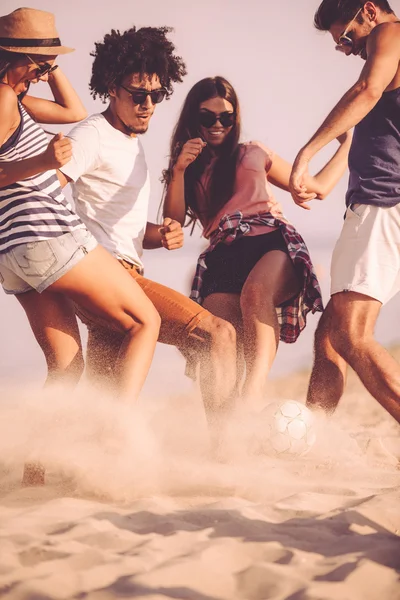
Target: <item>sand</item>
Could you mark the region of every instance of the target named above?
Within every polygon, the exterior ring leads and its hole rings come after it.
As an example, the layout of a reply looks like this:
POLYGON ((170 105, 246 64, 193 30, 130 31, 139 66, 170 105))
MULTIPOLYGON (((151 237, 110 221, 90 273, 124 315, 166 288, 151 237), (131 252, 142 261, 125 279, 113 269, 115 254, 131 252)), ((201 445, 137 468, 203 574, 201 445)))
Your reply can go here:
MULTIPOLYGON (((0 418, 0 597, 5 600, 48 600, 52 599, 109 600, 116 598, 211 600, 400 600, 400 473, 396 456, 400 455, 399 428, 351 375, 347 391, 335 416, 328 421, 319 419, 317 443, 306 457, 289 460, 250 453, 245 435, 247 424, 234 428, 223 459, 217 461, 210 456, 204 417, 197 394, 143 399, 140 411, 135 413, 84 387, 72 394, 15 389, 3 390, 0 418), (46 460, 48 471, 47 485, 41 488, 20 488, 22 464, 26 460, 46 460)), ((303 399, 309 373, 303 372, 269 385, 269 398, 303 399)))

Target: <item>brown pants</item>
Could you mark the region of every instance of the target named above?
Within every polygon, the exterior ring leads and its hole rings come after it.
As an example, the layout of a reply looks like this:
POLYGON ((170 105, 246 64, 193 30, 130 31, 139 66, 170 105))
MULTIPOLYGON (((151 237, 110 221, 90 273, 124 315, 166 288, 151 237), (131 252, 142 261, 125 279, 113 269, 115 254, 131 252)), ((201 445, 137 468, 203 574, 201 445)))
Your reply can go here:
MULTIPOLYGON (((145 278, 137 272, 136 268, 125 261, 120 261, 153 303, 161 318, 161 326, 158 342, 175 346, 181 349, 188 347, 188 338, 193 338, 193 342, 199 339, 195 331, 202 319, 211 316, 211 313, 198 304, 182 294, 163 285, 145 278)), ((106 340, 110 347, 110 351, 114 353, 122 342, 123 336, 111 328, 110 324, 105 320, 84 310, 80 306, 76 306, 76 313, 89 330, 89 346, 93 346, 97 343, 106 340)), ((186 352, 183 352, 187 359, 186 352)))

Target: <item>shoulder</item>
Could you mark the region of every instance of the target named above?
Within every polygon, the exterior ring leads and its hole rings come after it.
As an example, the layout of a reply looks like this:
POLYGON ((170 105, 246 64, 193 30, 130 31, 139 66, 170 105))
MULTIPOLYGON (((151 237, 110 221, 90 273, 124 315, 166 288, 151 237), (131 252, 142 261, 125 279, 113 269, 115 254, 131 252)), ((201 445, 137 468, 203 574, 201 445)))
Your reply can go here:
POLYGON ((18 98, 13 89, 8 85, 4 84, 0 84, 0 102, 2 113, 3 115, 5 110, 8 114, 12 111, 18 110, 18 98))
POLYGON ((242 143, 242 146, 245 152, 255 152, 255 153, 269 156, 269 157, 273 155, 273 151, 262 143, 263 142, 257 141, 250 141, 242 143))
POLYGON ((270 165, 272 162, 274 156, 274 152, 269 148, 259 141, 249 141, 241 144, 241 156, 244 158, 246 155, 250 158, 255 159, 262 159, 266 165, 270 165))
POLYGON ((378 25, 374 28, 368 37, 367 41, 368 45, 392 44, 396 44, 400 47, 400 22, 386 22, 378 25))
POLYGON ((102 129, 104 118, 99 114, 91 115, 91 116, 79 123, 68 133, 68 137, 69 137, 73 140, 77 140, 82 141, 88 139, 92 143, 94 138, 100 141, 102 129))

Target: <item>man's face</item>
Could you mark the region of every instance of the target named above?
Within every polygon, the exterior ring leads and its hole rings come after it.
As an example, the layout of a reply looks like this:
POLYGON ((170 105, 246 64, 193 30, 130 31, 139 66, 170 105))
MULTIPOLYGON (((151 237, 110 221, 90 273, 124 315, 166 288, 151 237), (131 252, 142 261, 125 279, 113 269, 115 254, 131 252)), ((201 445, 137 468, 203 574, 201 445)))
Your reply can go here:
POLYGON ((146 132, 155 109, 155 102, 154 104, 149 94, 140 99, 140 103, 136 103, 137 98, 133 97, 130 92, 141 91, 139 90, 153 91, 162 89, 158 75, 142 75, 136 74, 127 75, 122 82, 122 85, 117 87, 110 92, 114 111, 118 117, 129 131, 134 134, 142 134, 146 132))
POLYGON ((357 12, 352 20, 347 23, 338 22, 334 23, 330 29, 330 32, 338 48, 347 56, 352 55, 359 56, 365 61, 367 58, 366 46, 368 37, 375 25, 374 21, 367 19, 364 9, 362 9, 357 12), (359 23, 361 17, 363 22, 359 23), (348 42, 350 39, 352 43, 348 42))

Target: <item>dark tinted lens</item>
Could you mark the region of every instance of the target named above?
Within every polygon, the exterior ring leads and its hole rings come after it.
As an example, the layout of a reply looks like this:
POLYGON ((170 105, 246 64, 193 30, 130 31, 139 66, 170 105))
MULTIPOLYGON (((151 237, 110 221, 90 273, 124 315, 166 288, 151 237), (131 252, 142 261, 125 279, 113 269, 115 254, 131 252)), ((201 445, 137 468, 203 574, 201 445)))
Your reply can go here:
POLYGON ((150 96, 151 100, 153 104, 157 104, 161 102, 165 98, 166 90, 161 89, 159 90, 154 90, 150 92, 146 90, 140 90, 132 92, 128 90, 132 97, 135 104, 142 104, 146 102, 147 96, 151 95, 150 96))
POLYGON ((166 90, 155 90, 151 92, 151 99, 153 104, 157 104, 163 101, 166 95, 166 90))
POLYGON ((134 103, 137 104, 143 104, 146 100, 148 94, 145 90, 141 91, 136 91, 132 92, 128 90, 132 97, 134 103))
POLYGON ((199 115, 199 121, 200 125, 205 126, 203 127, 209 128, 213 126, 216 122, 217 118, 215 114, 210 112, 200 112, 199 115))
POLYGON ((40 65, 38 69, 39 76, 43 76, 49 73, 54 70, 55 67, 52 67, 52 65, 45 63, 44 65, 40 65))
POLYGON ((231 127, 234 123, 234 113, 226 111, 218 115, 211 112, 199 112, 199 121, 201 125, 207 128, 210 128, 215 125, 218 120, 223 127, 231 127))
POLYGON ((346 34, 348 35, 344 35, 339 38, 339 45, 348 47, 353 45, 353 41, 350 36, 352 34, 346 34))
POLYGON ((219 120, 220 122, 223 127, 229 127, 233 125, 234 123, 234 113, 225 112, 220 114, 219 120))

